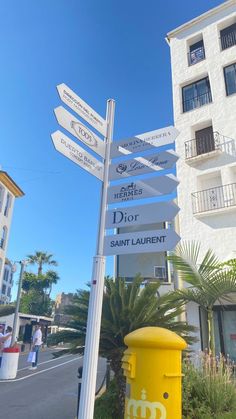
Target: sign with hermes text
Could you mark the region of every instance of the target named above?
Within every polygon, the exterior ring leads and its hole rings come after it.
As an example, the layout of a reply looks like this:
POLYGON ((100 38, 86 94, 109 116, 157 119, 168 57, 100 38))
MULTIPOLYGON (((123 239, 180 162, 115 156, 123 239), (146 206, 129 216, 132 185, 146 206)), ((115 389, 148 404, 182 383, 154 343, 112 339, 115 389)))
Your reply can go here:
POLYGON ((100 180, 103 181, 104 164, 100 162, 90 154, 64 134, 58 130, 51 135, 53 143, 57 151, 58 151, 72 161, 90 173, 95 176, 100 180))
POLYGON ((58 84, 57 88, 60 98, 64 103, 79 115, 98 131, 103 135, 106 136, 107 124, 105 120, 83 100, 69 88, 66 84, 63 83, 59 85, 58 84))
POLYGON ((113 142, 111 148, 111 158, 114 158, 123 155, 145 151, 150 149, 154 147, 158 147, 170 144, 174 142, 179 133, 179 132, 174 126, 170 126, 160 129, 159 129, 142 134, 137 135, 131 138, 113 142))
POLYGON ((57 120, 60 125, 78 139, 99 155, 104 158, 105 156, 105 142, 89 129, 83 124, 73 115, 60 105, 59 107, 55 108, 54 111, 57 120))
POLYGON ((144 157, 139 157, 132 159, 126 160, 120 163, 115 163, 110 165, 109 172, 109 180, 115 180, 133 176, 141 175, 155 171, 159 171, 163 169, 170 169, 175 164, 178 159, 178 156, 174 150, 170 150, 152 154, 144 157))
POLYGON ((172 202, 158 202, 160 203, 155 203, 143 205, 132 207, 126 207, 111 209, 106 212, 106 221, 105 228, 109 229, 130 226, 137 226, 147 224, 157 223, 167 221, 172 221, 178 212, 180 208, 172 202))
POLYGON ((135 182, 128 182, 117 185, 111 186, 108 189, 108 204, 130 201, 170 194, 173 192, 178 185, 178 180, 173 174, 169 174, 164 176, 157 176, 143 180, 139 180, 135 182))

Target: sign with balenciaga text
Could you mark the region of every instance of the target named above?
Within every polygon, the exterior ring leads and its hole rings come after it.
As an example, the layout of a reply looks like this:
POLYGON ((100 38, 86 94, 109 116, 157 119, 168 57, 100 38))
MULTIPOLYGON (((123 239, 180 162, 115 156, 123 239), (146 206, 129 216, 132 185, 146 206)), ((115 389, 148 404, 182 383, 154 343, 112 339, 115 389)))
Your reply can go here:
POLYGON ((104 166, 102 162, 99 161, 77 144, 64 134, 58 130, 51 135, 53 143, 57 151, 58 151, 72 161, 99 179, 103 181, 104 166))
POLYGON ((159 252, 169 251, 173 249, 179 241, 180 239, 176 232, 170 229, 163 229, 157 230, 144 231, 106 236, 105 238, 104 251, 104 255, 112 255, 131 254, 159 252))
POLYGON ((171 169, 178 159, 178 156, 174 150, 170 150, 152 154, 144 157, 139 157, 132 159, 126 160, 120 163, 115 163, 110 165, 109 172, 109 180, 115 180, 133 176, 141 175, 155 171, 159 171, 165 169, 171 169))
POLYGON ((141 152, 145 151, 154 147, 158 147, 170 144, 174 142, 179 133, 179 132, 174 126, 169 126, 164 128, 137 135, 131 138, 113 142, 111 148, 111 156, 112 158, 133 153, 141 152))
POLYGON ((103 135, 106 136, 107 122, 83 100, 69 88, 66 84, 63 83, 59 85, 58 84, 57 89, 60 97, 62 101, 79 115, 103 135))
POLYGON ((135 182, 128 182, 117 185, 111 186, 108 189, 108 204, 130 201, 170 194, 173 192, 178 185, 179 181, 173 174, 169 174, 164 176, 157 176, 153 177, 143 180, 139 180, 135 182))
POLYGON ((60 125, 78 139, 99 155, 104 158, 105 156, 105 142, 89 129, 83 124, 73 115, 60 105, 59 107, 55 108, 54 111, 57 120, 60 125))
POLYGON ((150 204, 137 206, 133 207, 126 207, 111 209, 106 212, 106 221, 105 228, 109 229, 130 226, 138 226, 140 225, 156 223, 168 221, 172 221, 178 212, 179 208, 175 203, 171 202, 159 202, 150 204))

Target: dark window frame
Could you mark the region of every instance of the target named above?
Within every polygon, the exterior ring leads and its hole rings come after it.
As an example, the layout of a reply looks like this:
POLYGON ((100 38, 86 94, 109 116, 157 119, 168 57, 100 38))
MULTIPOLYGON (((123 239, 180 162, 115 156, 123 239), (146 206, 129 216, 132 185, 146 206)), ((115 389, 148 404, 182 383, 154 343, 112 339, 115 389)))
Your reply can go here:
POLYGON ((225 84, 226 94, 227 96, 231 96, 231 95, 236 93, 236 88, 234 92, 230 93, 229 93, 227 81, 226 72, 225 70, 228 68, 233 66, 235 71, 235 86, 236 84, 236 62, 234 63, 233 63, 227 66, 225 66, 223 70, 224 70, 224 76, 225 84))
POLYGON ((212 98, 211 87, 210 83, 209 76, 206 76, 201 79, 197 80, 196 81, 182 87, 182 107, 183 113, 196 109, 207 104, 212 103, 212 98), (184 89, 191 86, 196 86, 202 82, 204 79, 206 82, 206 86, 208 86, 208 90, 203 94, 194 96, 190 99, 185 100, 184 95, 184 89), (196 100, 200 101, 199 100, 200 96, 201 97, 205 95, 208 95, 208 101, 199 106, 195 106, 190 109, 186 109, 186 103, 190 101, 190 100, 194 102, 196 100))

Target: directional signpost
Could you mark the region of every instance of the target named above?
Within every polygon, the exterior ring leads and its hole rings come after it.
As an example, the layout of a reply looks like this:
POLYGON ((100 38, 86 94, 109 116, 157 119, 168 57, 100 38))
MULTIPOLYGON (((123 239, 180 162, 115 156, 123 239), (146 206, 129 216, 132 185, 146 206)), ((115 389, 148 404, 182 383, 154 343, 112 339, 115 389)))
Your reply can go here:
POLYGON ((170 169, 175 163, 178 159, 177 154, 173 150, 164 151, 147 156, 145 158, 139 157, 132 159, 126 160, 120 163, 115 163, 110 166, 109 174, 110 180, 122 179, 122 178, 140 175, 164 169, 170 169))
POLYGON ((61 106, 58 106, 54 111, 56 117, 59 124, 65 129, 99 155, 104 158, 105 156, 105 144, 103 140, 90 130, 83 124, 73 115, 61 106))
POLYGON ((112 158, 132 153, 142 152, 150 149, 154 147, 158 147, 170 144, 174 142, 179 132, 175 127, 172 126, 152 131, 142 134, 138 135, 134 137, 118 141, 112 142, 111 153, 112 158))
POLYGON ((99 179, 102 183, 102 189, 99 222, 99 228, 96 253, 93 263, 84 358, 82 384, 78 419, 93 419, 99 343, 105 270, 105 255, 112 255, 167 251, 173 249, 180 239, 178 235, 172 230, 167 229, 135 232, 105 236, 105 229, 111 229, 128 226, 137 228, 154 223, 170 221, 175 217, 180 209, 172 202, 165 202, 145 203, 139 206, 121 207, 123 201, 132 201, 165 195, 172 193, 178 185, 178 181, 174 175, 156 176, 143 180, 130 181, 110 186, 110 182, 149 173, 159 172, 173 167, 178 158, 173 150, 157 151, 153 154, 141 157, 142 152, 154 148, 173 143, 179 132, 171 126, 142 134, 112 143, 115 105, 114 100, 107 100, 107 106, 106 119, 103 118, 66 85, 62 83, 57 87, 61 100, 86 122, 85 124, 61 106, 57 107, 54 112, 59 124, 81 143, 89 148, 98 155, 98 159, 59 130, 53 133, 51 137, 56 150, 85 170, 99 179), (138 152, 139 156, 116 163, 110 164, 110 159, 138 152), (90 125, 106 138, 103 140, 86 125, 90 125), (108 204, 119 204, 117 208, 111 208, 107 210, 108 204))
POLYGON ((104 164, 99 161, 87 152, 81 147, 64 134, 58 130, 51 135, 56 150, 71 160, 75 163, 79 165, 87 171, 97 177, 98 179, 103 180, 104 164))
POLYGON ((129 233, 107 236, 105 238, 105 246, 104 251, 106 255, 146 253, 153 252, 162 252, 172 250, 176 245, 180 239, 180 238, 175 231, 162 229, 162 230, 145 231, 145 232, 142 231, 133 233, 129 233))

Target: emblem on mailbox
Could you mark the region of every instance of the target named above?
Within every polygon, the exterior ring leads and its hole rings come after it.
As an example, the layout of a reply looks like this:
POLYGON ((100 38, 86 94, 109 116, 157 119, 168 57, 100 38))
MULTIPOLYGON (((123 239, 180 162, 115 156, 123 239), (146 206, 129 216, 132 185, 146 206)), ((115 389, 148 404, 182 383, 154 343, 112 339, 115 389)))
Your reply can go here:
POLYGON ((162 403, 158 402, 151 402, 147 400, 146 399, 146 391, 144 388, 141 392, 141 400, 130 399, 128 400, 127 409, 127 419, 146 418, 155 419, 159 418, 162 419, 166 419, 166 409, 164 405, 162 403), (157 415, 159 410, 160 414, 161 412, 161 416, 157 415))

